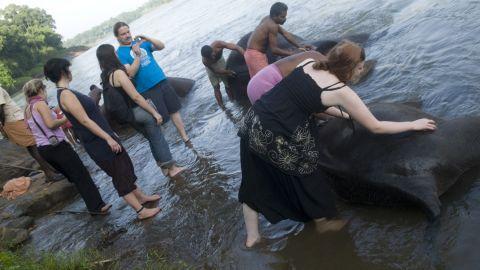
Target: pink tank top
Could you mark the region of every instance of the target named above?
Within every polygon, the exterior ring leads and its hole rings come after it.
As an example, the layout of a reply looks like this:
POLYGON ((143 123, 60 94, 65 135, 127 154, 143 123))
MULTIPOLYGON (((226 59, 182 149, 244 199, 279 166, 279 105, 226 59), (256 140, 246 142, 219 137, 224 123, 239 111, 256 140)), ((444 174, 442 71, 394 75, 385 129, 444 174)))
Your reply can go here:
MULTIPOLYGON (((50 145, 48 138, 54 135, 57 137, 58 141, 65 141, 65 135, 63 131, 60 127, 52 130, 46 126, 40 114, 36 110, 32 109, 32 117, 28 118, 27 121, 28 125, 34 136, 37 146, 45 146, 50 145), (33 117, 35 117, 35 122, 33 118, 33 117)), ((50 111, 52 120, 57 119, 56 114, 52 111, 50 111)), ((33 107, 36 102, 30 105, 33 107)))
POLYGON ((247 89, 247 94, 252 105, 263 95, 270 90, 283 79, 283 77, 278 67, 274 64, 270 64, 270 65, 260 70, 257 74, 252 77, 248 84, 247 89))

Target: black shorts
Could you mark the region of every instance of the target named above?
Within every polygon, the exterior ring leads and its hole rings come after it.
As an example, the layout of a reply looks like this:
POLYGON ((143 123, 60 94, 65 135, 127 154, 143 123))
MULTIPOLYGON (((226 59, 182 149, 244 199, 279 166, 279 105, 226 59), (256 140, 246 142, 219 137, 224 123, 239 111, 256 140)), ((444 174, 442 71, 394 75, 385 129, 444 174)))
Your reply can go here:
POLYGON ((170 118, 169 115, 177 112, 180 110, 181 106, 179 98, 172 86, 169 83, 167 79, 165 79, 154 86, 145 92, 140 94, 146 99, 151 99, 156 107, 157 110, 163 119, 163 123, 167 123, 170 118))

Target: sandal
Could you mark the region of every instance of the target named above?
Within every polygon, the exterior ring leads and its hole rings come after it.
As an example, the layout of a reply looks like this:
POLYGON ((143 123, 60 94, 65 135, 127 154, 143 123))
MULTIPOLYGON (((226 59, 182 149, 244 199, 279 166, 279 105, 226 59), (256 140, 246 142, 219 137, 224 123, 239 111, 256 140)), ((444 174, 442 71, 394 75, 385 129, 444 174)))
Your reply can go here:
POLYGON ((101 215, 105 215, 109 214, 109 211, 112 206, 111 204, 107 204, 105 205, 98 210, 100 211, 89 211, 89 212, 92 216, 101 215))
POLYGON ((143 220, 151 218, 158 214, 160 212, 160 208, 158 208, 158 211, 157 211, 153 214, 150 216, 144 217, 140 217, 139 213, 146 209, 145 208, 143 205, 140 209, 136 210, 138 220, 143 220))

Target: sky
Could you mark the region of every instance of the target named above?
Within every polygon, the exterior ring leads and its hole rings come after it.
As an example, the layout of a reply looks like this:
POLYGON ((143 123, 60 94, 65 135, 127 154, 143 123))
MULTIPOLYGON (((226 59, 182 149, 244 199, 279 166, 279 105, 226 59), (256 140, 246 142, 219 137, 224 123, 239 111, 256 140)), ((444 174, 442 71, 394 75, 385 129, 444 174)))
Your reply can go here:
POLYGON ((82 0, 76 1, 54 0, 0 0, 0 10, 9 4, 26 5, 30 7, 36 7, 44 9, 49 14, 53 17, 56 23, 57 32, 63 36, 64 41, 105 21, 123 12, 134 10, 148 1, 146 0, 82 0))

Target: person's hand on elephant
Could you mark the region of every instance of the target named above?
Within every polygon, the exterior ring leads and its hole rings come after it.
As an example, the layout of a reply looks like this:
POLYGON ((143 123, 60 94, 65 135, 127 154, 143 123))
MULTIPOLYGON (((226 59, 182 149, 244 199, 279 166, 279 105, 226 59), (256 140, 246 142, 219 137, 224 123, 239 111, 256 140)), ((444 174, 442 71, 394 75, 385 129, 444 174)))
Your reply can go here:
POLYGON ((432 131, 436 129, 437 126, 436 125, 435 121, 430 119, 422 118, 423 119, 419 119, 412 122, 413 126, 413 128, 412 129, 416 131, 423 131, 428 130, 432 131))

